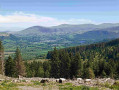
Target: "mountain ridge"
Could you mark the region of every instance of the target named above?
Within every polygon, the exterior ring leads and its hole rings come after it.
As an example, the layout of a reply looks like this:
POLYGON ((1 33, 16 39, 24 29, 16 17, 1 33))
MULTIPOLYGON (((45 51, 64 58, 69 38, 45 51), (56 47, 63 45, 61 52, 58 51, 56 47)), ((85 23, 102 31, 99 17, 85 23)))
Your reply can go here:
POLYGON ((97 25, 93 24, 83 24, 77 25, 63 24, 56 26, 50 27, 38 26, 34 26, 30 27, 18 32, 12 34, 20 36, 28 35, 33 36, 37 35, 41 35, 44 34, 42 35, 49 34, 60 34, 75 33, 83 33, 89 31, 99 30, 108 31, 106 29, 112 28, 113 30, 114 27, 118 27, 119 25, 119 23, 114 24, 110 23, 106 23, 97 25))

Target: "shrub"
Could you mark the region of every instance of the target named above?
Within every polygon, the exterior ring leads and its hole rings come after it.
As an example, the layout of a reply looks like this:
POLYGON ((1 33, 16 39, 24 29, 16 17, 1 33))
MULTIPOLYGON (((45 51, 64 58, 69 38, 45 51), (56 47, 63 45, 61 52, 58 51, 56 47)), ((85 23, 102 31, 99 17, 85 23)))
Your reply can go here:
POLYGON ((119 90, 119 82, 116 82, 109 88, 119 90))

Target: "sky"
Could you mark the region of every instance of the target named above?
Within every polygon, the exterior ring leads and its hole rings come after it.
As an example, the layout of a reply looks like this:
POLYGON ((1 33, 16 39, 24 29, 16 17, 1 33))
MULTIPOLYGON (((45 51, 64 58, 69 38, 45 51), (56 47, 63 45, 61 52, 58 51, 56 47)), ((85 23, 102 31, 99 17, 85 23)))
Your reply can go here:
POLYGON ((119 23, 119 0, 0 0, 0 27, 7 27, 5 28, 13 27, 26 28, 32 26, 36 26, 36 25, 49 27, 50 26, 54 26, 62 24, 86 24, 90 23, 92 24, 109 23, 119 23))

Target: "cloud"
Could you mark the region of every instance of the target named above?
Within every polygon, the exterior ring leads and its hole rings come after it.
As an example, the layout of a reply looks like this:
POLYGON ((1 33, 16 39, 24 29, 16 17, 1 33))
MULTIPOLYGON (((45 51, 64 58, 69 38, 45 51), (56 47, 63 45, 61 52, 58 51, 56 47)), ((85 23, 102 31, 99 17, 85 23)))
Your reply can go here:
POLYGON ((63 20, 65 19, 60 19, 49 17, 42 16, 33 14, 28 14, 21 12, 15 12, 15 13, 8 15, 0 15, 0 26, 4 26, 9 27, 9 26, 14 27, 27 27, 36 25, 47 26, 54 26, 62 24, 84 24, 91 23, 95 23, 94 21, 85 19, 74 19, 76 18, 67 19, 63 20))

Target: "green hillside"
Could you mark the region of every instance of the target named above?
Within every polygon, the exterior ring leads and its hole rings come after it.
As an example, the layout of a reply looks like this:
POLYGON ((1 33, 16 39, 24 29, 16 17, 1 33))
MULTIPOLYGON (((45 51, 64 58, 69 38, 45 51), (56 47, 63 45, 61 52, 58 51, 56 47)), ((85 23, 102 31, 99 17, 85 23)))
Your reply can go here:
POLYGON ((72 47, 58 50, 54 49, 54 51, 50 51, 47 55, 47 58, 50 59, 51 59, 51 65, 55 66, 55 68, 51 68, 53 69, 51 71, 53 72, 52 76, 61 77, 71 78, 76 77, 89 78, 100 77, 104 77, 119 78, 118 75, 119 77, 119 39, 118 39, 108 42, 100 43, 88 45, 82 46, 72 47))
POLYGON ((36 26, 30 27, 24 30, 17 32, 15 32, 12 34, 5 32, 1 32, 0 34, 0 38, 3 42, 5 50, 5 56, 7 56, 14 53, 16 48, 19 47, 22 53, 23 59, 26 60, 34 59, 45 58, 48 51, 53 50, 54 47, 56 47, 60 49, 74 46, 91 44, 97 42, 105 41, 114 39, 119 38, 119 24, 104 24, 96 25, 90 24, 72 25, 62 24, 64 25, 61 25, 53 27, 48 27, 36 26))
POLYGON ((21 49, 21 50, 24 61, 25 60, 33 59, 38 58, 45 58, 48 51, 53 50, 54 47, 56 47, 60 49, 63 48, 75 46, 80 45, 90 44, 95 42, 99 42, 105 39, 105 40, 117 38, 118 37, 118 33, 103 31, 91 31, 81 34, 72 34, 56 35, 50 35, 34 36, 27 36, 21 37, 15 36, 11 34, 8 36, 0 36, 1 40, 2 39, 4 46, 6 54, 7 53, 14 53, 14 52, 17 46, 18 47, 21 49), (99 34, 100 32, 100 36, 99 34))

